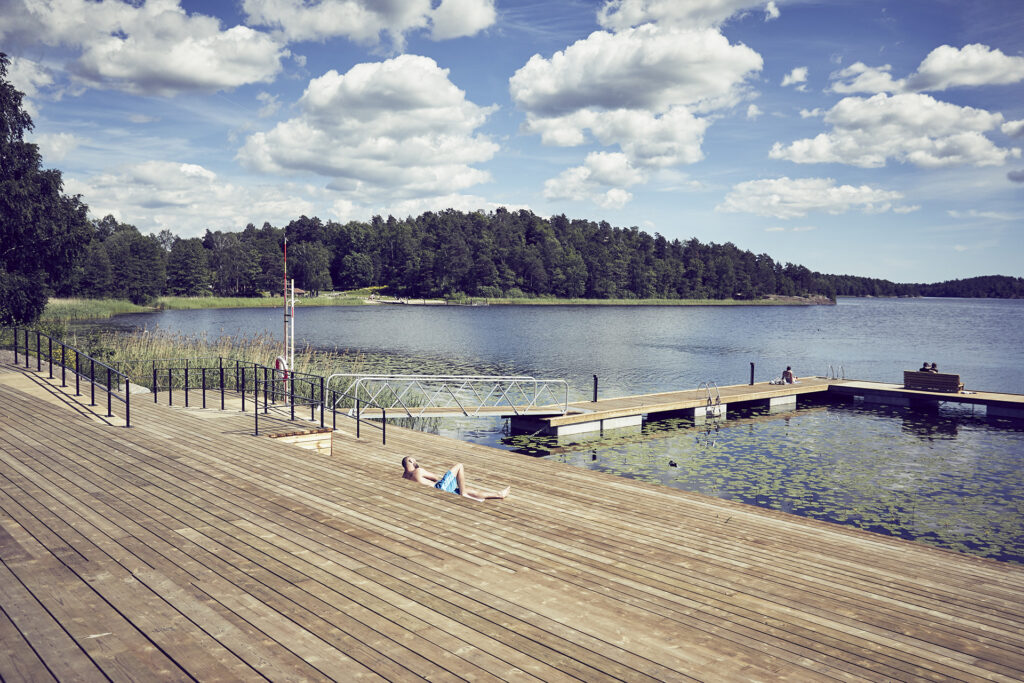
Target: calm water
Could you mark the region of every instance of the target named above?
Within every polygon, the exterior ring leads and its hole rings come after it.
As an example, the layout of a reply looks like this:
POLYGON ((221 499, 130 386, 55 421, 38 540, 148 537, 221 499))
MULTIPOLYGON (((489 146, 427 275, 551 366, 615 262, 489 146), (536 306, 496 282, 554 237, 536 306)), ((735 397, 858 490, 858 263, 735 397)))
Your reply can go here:
MULTIPOLYGON (((821 375, 839 366, 851 378, 901 383, 904 369, 917 369, 922 361, 937 362, 941 370, 960 374, 968 389, 1024 393, 1024 301, 933 299, 841 299, 835 307, 441 307, 393 306, 300 309, 297 314, 298 343, 364 354, 365 364, 386 365, 391 372, 522 374, 568 380, 573 398, 589 398, 595 373, 603 396, 692 388, 709 379, 721 385, 747 383, 752 361, 758 381, 778 376, 787 364, 799 375, 821 375)), ((507 434, 500 420, 434 420, 423 427, 460 438, 676 487, 855 526, 1005 560, 1024 562, 1024 428, 1015 423, 986 421, 983 410, 948 404, 935 413, 853 406, 810 406, 781 416, 733 415, 726 421, 697 427, 678 421, 651 421, 640 434, 626 434, 595 442, 568 443, 507 434)), ((281 310, 172 311, 119 317, 112 325, 124 328, 157 327, 187 334, 244 335, 266 332, 281 338, 281 310)))

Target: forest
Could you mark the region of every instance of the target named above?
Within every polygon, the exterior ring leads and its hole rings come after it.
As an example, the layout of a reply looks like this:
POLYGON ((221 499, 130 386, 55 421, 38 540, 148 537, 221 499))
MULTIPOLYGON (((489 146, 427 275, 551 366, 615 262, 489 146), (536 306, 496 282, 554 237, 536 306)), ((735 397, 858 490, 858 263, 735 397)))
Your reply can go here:
POLYGON ((198 296, 253 296, 281 292, 285 236, 287 240, 289 277, 307 292, 375 286, 397 296, 420 298, 460 297, 538 297, 619 299, 757 299, 767 296, 930 296, 1024 298, 1024 278, 989 276, 931 284, 910 284, 846 275, 828 275, 741 249, 731 243, 669 240, 659 234, 559 215, 546 219, 525 210, 511 211, 501 208, 489 213, 446 210, 403 219, 374 217, 371 221, 340 223, 303 216, 282 227, 248 225, 239 232, 207 231, 203 237, 183 239, 167 231, 148 236, 110 216, 91 221, 92 235, 81 260, 53 290, 57 295, 128 299, 143 304, 161 295, 198 296))

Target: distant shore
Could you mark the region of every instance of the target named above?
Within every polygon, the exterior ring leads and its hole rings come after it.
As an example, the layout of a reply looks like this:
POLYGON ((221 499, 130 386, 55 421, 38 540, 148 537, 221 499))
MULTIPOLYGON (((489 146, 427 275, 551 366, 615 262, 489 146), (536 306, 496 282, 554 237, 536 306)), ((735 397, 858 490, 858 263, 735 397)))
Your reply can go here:
MULTIPOLYGON (((441 306, 536 305, 542 306, 559 305, 588 306, 756 306, 789 305, 832 305, 836 303, 824 296, 810 297, 788 297, 774 295, 766 298, 753 300, 723 299, 631 299, 489 298, 429 299, 369 295, 363 292, 346 292, 312 297, 296 298, 296 307, 325 306, 395 305, 441 306)), ((283 303, 280 297, 160 297, 153 306, 137 305, 125 300, 107 299, 68 299, 54 298, 49 301, 42 317, 43 321, 103 319, 122 314, 174 310, 231 308, 281 307, 283 303)))

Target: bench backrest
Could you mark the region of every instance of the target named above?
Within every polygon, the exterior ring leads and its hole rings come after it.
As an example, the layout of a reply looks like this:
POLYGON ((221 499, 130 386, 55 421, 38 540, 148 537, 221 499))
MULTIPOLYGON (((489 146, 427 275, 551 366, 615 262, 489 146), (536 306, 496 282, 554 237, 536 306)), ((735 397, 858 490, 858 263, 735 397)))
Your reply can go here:
POLYGON ((922 372, 918 371, 904 371, 904 388, 914 388, 919 387, 923 389, 946 391, 959 391, 962 387, 959 375, 955 374, 922 372))

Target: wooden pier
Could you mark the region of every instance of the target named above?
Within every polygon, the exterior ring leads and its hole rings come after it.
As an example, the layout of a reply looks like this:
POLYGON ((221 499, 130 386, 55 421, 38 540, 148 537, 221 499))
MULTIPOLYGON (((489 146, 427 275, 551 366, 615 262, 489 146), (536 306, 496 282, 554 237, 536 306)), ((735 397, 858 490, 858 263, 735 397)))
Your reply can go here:
POLYGON ((954 402, 985 406, 989 416, 1024 419, 1024 395, 987 392, 946 393, 904 389, 901 385, 808 376, 795 384, 783 385, 760 383, 657 393, 570 403, 566 413, 549 413, 545 415, 507 415, 515 431, 536 432, 560 436, 629 428, 639 429, 644 418, 668 417, 675 415, 701 420, 711 417, 725 417, 730 408, 760 406, 775 410, 796 409, 798 396, 813 396, 846 399, 860 398, 868 402, 901 406, 931 405, 943 402, 954 402))
POLYGON ((389 426, 386 448, 373 433, 356 442, 348 430, 335 434, 332 457, 251 435, 251 415, 133 402, 131 429, 100 423, 37 375, 0 366, 0 676, 4 680, 402 680, 563 681, 771 680, 1021 680, 1024 676, 1024 566, 976 558, 879 535, 389 426), (477 503, 400 479, 399 459, 412 454, 433 469, 461 460, 474 483, 489 487, 513 486, 509 500, 477 503))

